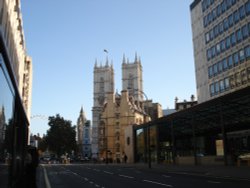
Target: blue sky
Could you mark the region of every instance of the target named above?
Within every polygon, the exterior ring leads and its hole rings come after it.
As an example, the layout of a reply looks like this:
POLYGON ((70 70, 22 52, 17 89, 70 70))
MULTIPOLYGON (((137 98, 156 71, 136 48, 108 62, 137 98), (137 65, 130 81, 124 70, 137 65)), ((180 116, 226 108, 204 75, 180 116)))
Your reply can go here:
MULTIPOLYGON (((65 0, 53 0, 33 1, 21 0, 21 4, 27 52, 33 59, 33 83, 32 106, 32 115, 54 116, 58 113, 66 119, 71 121, 75 125, 82 105, 88 119, 92 120, 93 90, 93 71, 95 60, 105 62, 106 56, 102 49, 108 49, 108 58, 113 60, 115 72, 115 88, 121 91, 121 67, 123 54, 132 61, 136 52, 141 58, 143 69, 143 79, 144 91, 150 99, 161 104, 164 109, 174 107, 174 100, 176 96, 181 100, 189 100, 191 95, 196 93, 191 24, 189 7, 193 0, 75 0, 71 1, 65 0)), ((35 118, 31 120, 31 132, 43 134, 48 129, 47 120, 35 118)))

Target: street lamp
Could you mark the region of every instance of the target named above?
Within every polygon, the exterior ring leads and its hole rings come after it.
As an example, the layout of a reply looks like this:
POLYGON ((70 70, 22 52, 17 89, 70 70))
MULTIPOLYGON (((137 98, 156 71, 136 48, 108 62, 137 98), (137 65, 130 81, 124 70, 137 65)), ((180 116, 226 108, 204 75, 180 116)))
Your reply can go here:
MULTIPOLYGON (((148 168, 151 168, 151 156, 150 141, 150 125, 148 125, 147 128, 147 140, 148 156, 148 168)), ((146 99, 147 102, 148 100, 148 98, 146 94, 142 91, 138 89, 131 89, 133 90, 133 91, 142 93, 145 97, 146 99)), ((149 115, 148 108, 147 108, 144 107, 145 112, 144 115, 145 116, 144 119, 144 123, 146 123, 146 115, 150 116, 149 115), (147 113, 146 110, 146 108, 147 109, 147 113)), ((130 90, 131 88, 128 87, 127 89, 130 90)))

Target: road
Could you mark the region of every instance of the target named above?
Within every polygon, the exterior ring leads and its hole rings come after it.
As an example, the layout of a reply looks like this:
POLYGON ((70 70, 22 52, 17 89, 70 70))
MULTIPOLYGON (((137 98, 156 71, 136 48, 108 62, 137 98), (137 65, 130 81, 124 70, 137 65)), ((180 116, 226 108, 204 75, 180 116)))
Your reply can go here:
POLYGON ((49 184, 51 188, 80 188, 78 187, 91 188, 95 187, 98 188, 136 188, 140 187, 145 188, 167 187, 172 188, 192 188, 196 187, 209 188, 239 188, 249 188, 250 181, 238 180, 226 178, 215 178, 203 176, 187 174, 164 173, 153 169, 139 169, 134 167, 128 166, 115 165, 107 164, 109 165, 93 164, 68 164, 66 165, 44 165, 43 168, 49 184))

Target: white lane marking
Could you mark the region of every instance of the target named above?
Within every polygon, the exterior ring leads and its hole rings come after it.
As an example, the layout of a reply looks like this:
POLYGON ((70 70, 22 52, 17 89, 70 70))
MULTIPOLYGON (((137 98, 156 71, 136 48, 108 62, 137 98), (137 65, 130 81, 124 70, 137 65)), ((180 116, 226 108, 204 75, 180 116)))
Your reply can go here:
POLYGON ((133 178, 135 177, 133 177, 120 174, 119 175, 119 176, 132 179, 133 178))
POLYGON ((102 172, 113 175, 113 173, 112 172, 104 171, 102 172))
POLYGON ((95 184, 96 187, 101 187, 97 184, 95 184))
POLYGON ((222 182, 211 181, 207 181, 208 183, 219 184, 222 182))
POLYGON ((163 175, 162 176, 166 178, 170 178, 172 176, 163 175))
POLYGON ((156 184, 168 187, 174 187, 171 185, 169 185, 157 182, 148 180, 142 180, 145 182, 156 184))
POLYGON ((50 182, 48 178, 47 172, 45 168, 46 167, 43 167, 44 175, 45 183, 47 188, 51 188, 51 186, 50 182))

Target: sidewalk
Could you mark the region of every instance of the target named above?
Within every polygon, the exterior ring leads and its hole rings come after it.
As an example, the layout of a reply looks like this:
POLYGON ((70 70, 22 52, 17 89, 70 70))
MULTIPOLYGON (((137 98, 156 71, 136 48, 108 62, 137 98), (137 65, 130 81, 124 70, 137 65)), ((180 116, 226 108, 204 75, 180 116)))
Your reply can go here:
POLYGON ((218 166, 220 165, 214 166, 208 166, 202 165, 204 166, 186 165, 181 165, 161 164, 151 164, 151 170, 148 166, 148 164, 131 164, 131 166, 136 166, 134 167, 146 169, 154 171, 155 170, 167 173, 183 174, 188 175, 202 176, 206 176, 222 178, 227 178, 241 180, 245 180, 250 181, 250 167, 248 166, 239 166, 241 167, 233 166, 218 166))

